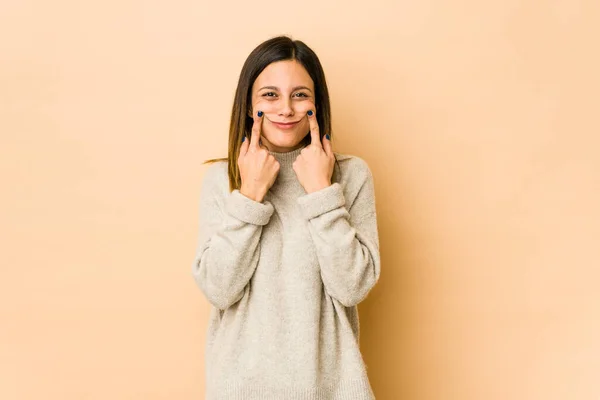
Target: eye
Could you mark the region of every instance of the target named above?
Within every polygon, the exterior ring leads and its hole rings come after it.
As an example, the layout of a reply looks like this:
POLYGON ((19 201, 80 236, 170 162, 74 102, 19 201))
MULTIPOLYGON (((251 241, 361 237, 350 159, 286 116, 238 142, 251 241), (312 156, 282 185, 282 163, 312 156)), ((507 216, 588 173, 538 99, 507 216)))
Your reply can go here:
POLYGON ((295 94, 299 96, 297 97, 309 97, 306 93, 300 92, 295 94))
POLYGON ((262 95, 264 97, 274 97, 276 94, 273 92, 267 92, 262 95), (274 96, 271 96, 272 95, 274 96))

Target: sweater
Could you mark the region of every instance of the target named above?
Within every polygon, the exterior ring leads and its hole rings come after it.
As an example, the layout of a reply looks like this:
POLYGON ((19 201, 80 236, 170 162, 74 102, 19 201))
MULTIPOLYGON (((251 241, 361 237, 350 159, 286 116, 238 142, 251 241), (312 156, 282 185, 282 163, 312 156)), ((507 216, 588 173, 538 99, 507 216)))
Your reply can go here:
POLYGON ((269 152, 281 163, 278 176, 261 203, 229 189, 227 162, 217 162, 207 168, 201 187, 200 202, 200 234, 192 268, 193 279, 211 305, 205 349, 206 400, 370 400, 375 398, 367 376, 366 367, 359 348, 359 319, 357 305, 365 298, 380 277, 380 258, 373 178, 367 163, 359 157, 335 153, 339 168, 339 179, 325 188, 307 195, 291 166, 302 149, 284 153, 269 152))

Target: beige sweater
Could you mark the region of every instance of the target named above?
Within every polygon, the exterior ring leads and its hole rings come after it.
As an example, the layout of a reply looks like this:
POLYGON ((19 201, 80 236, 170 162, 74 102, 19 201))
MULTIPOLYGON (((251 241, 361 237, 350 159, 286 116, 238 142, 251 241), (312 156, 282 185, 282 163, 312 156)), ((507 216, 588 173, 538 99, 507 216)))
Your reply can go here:
POLYGON ((273 153, 281 166, 277 179, 261 204, 235 191, 229 191, 226 161, 211 165, 205 174, 200 199, 200 235, 192 270, 195 281, 212 306, 205 350, 206 400, 361 400, 374 399, 359 346, 359 324, 357 304, 365 298, 380 277, 380 259, 373 179, 367 164, 360 158, 336 153, 341 172, 338 181, 317 192, 306 194, 291 166, 300 153, 299 149, 288 153, 273 153))

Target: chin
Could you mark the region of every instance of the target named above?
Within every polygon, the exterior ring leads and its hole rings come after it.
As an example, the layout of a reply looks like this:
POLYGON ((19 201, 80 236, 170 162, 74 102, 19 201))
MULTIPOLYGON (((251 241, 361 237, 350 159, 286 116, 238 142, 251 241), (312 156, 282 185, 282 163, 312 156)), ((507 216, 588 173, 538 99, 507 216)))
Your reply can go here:
POLYGON ((270 141, 271 145, 275 147, 280 150, 275 150, 275 152, 284 152, 291 151, 293 147, 294 148, 298 146, 300 144, 301 140, 297 140, 299 141, 270 141))
POLYGON ((269 143, 274 146, 278 148, 283 148, 290 149, 297 146, 301 143, 303 138, 296 134, 292 135, 288 133, 273 132, 265 136, 269 143))

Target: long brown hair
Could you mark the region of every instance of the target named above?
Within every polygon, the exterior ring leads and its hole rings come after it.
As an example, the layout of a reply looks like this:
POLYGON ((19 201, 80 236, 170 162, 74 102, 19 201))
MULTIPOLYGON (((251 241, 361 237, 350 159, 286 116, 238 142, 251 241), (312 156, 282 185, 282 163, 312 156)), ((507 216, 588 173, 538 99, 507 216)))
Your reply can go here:
MULTIPOLYGON (((333 138, 331 126, 331 112, 329 95, 324 72, 316 53, 300 40, 293 40, 287 36, 278 36, 267 40, 256 47, 250 54, 243 65, 239 78, 232 109, 229 132, 228 158, 209 159, 203 163, 211 163, 219 161, 228 161, 228 170, 230 190, 239 189, 241 185, 240 171, 237 162, 243 136, 250 138, 253 121, 251 114, 251 104, 252 86, 259 75, 270 63, 287 60, 296 60, 304 67, 313 81, 315 90, 315 99, 316 115, 321 138, 328 133, 333 138)), ((303 146, 310 144, 310 136, 308 132, 306 137, 302 141, 303 146)))

